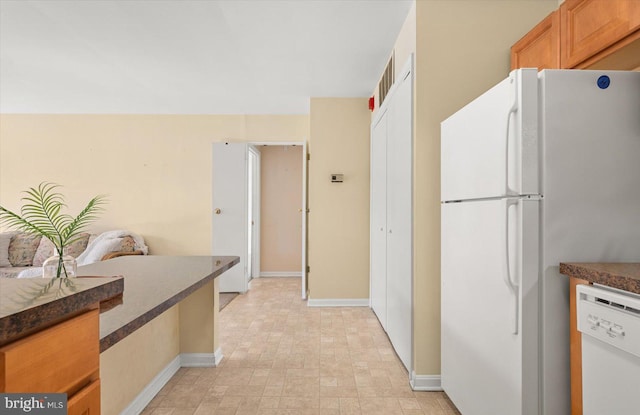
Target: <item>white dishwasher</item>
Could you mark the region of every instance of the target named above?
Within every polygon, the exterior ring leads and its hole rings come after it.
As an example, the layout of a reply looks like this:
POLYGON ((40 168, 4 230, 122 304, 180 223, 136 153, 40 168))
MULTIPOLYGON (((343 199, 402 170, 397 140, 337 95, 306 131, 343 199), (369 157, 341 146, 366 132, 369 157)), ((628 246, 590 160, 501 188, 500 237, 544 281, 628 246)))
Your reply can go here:
POLYGON ((577 309, 578 329, 582 334, 583 415, 640 415, 640 295, 601 286, 577 285, 577 309))

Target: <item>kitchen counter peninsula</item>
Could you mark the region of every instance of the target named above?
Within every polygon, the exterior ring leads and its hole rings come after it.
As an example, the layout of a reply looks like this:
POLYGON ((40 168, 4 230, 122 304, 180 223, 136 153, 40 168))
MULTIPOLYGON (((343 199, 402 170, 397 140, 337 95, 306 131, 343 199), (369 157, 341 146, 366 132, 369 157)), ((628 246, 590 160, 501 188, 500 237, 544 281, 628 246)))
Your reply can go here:
POLYGON ((180 367, 215 366, 223 356, 219 348, 218 321, 218 276, 239 262, 239 257, 189 256, 124 256, 77 268, 79 276, 105 276, 122 275, 124 283, 122 303, 100 314, 100 376, 102 384, 101 403, 102 415, 133 414, 140 413, 149 402, 180 367))
POLYGON ((99 276, 124 275, 124 290, 122 304, 102 313, 100 319, 100 351, 103 352, 208 283, 239 262, 239 257, 187 256, 124 256, 80 267, 78 268, 78 276, 99 276))

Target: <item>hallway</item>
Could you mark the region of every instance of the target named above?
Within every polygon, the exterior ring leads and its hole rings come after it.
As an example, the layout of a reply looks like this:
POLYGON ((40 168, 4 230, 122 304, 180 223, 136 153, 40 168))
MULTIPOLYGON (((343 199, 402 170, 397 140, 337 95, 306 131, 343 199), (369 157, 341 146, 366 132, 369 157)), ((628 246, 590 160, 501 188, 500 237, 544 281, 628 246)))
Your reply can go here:
POLYGON ((189 415, 193 414, 256 415, 343 415, 347 414, 388 415, 448 415, 459 414, 442 392, 413 392, 410 388, 406 371, 395 354, 382 328, 371 310, 365 307, 310 308, 300 298, 300 278, 261 278, 252 280, 250 292, 235 298, 220 314, 221 349, 225 357, 218 368, 181 368, 144 411, 144 415, 189 415))

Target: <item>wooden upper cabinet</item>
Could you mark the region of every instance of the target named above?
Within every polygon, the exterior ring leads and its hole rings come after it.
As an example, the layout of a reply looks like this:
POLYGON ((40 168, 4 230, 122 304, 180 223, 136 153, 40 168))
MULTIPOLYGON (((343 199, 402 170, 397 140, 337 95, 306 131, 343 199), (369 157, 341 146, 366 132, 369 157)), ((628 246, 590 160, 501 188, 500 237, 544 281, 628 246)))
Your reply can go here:
POLYGON ((511 69, 525 68, 552 69, 560 68, 560 35, 559 12, 556 10, 549 15, 537 25, 521 39, 511 47, 511 69))
POLYGON ((560 56, 562 68, 585 68, 623 47, 640 38, 640 0, 567 0, 560 6, 561 50, 560 56))

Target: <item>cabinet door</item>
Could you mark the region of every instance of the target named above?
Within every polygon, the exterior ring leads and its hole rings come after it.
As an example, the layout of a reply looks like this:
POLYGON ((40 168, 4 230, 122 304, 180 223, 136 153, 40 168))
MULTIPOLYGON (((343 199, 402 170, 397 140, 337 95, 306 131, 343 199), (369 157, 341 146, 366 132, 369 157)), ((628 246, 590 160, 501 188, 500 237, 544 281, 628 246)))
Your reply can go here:
POLYGON ((560 7, 561 47, 561 68, 575 68, 588 59, 599 59, 595 55, 599 53, 640 30, 640 1, 636 0, 566 0, 560 7))
POLYGON ((95 309, 24 338, 0 348, 0 391, 11 393, 26 392, 72 392, 97 376, 99 372, 99 310, 95 309))
POLYGON ((387 333, 400 359, 411 374, 412 367, 412 270, 413 266, 412 231, 413 220, 412 211, 412 179, 413 159, 412 155, 413 95, 412 72, 403 70, 404 75, 399 78, 389 106, 387 146, 387 333))
POLYGON ((560 34, 559 15, 558 11, 554 11, 537 25, 511 48, 511 69, 526 68, 538 68, 538 70, 560 68, 560 34))
POLYGON ((68 408, 67 415, 100 415, 101 406, 100 405, 101 401, 100 392, 100 380, 96 380, 71 397, 68 402, 68 408))
POLYGON ((383 328, 387 330, 386 316, 387 312, 387 284, 386 277, 387 257, 386 246, 387 242, 386 229, 387 214, 386 209, 386 200, 387 196, 386 187, 387 163, 386 159, 387 149, 387 114, 386 109, 376 124, 372 126, 371 135, 371 160, 370 219, 370 305, 377 316, 383 328))

